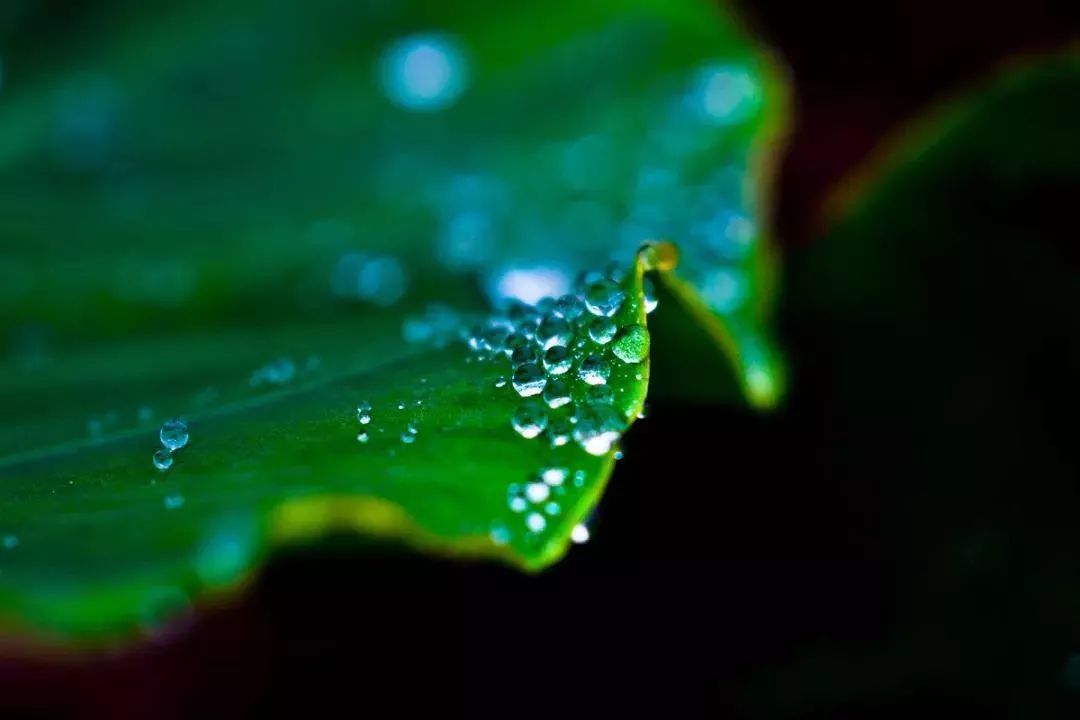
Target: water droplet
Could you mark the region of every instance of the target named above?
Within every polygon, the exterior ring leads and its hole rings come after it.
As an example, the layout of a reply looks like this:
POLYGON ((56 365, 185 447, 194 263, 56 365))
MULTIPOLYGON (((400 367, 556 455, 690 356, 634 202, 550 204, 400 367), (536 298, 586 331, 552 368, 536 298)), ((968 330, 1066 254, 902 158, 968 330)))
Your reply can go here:
POLYGON ((543 392, 543 398, 549 407, 553 409, 561 407, 571 402, 571 392, 569 386, 565 381, 558 379, 553 379, 548 381, 543 392))
POLYGON ((525 491, 527 499, 532 503, 537 504, 541 503, 548 499, 550 492, 549 486, 543 482, 531 482, 526 485, 525 491))
POLYGON ((592 319, 589 324, 588 333, 590 338, 595 342, 602 345, 606 344, 612 340, 616 333, 617 327, 613 321, 605 317, 598 317, 592 319))
POLYGON ((589 541, 590 537, 590 532, 587 526, 580 522, 579 524, 575 525, 571 532, 571 539, 574 544, 583 544, 589 541))
POLYGON ((174 461, 171 450, 164 448, 159 448, 153 455, 153 464, 156 469, 163 472, 169 469, 172 465, 174 461))
POLYGON ((565 468, 552 467, 544 469, 541 473, 541 477, 545 483, 551 486, 558 486, 562 485, 568 475, 568 470, 565 468))
POLYGON ((183 506, 185 502, 185 499, 183 495, 178 493, 173 493, 165 497, 163 503, 166 510, 172 510, 177 509, 183 506))
POLYGON ((518 366, 513 373, 512 384, 516 392, 522 397, 527 397, 539 394, 543 391, 547 381, 547 377, 535 363, 531 362, 518 366))
POLYGON ((658 299, 654 283, 651 279, 646 277, 642 282, 644 306, 646 314, 652 313, 658 307, 658 299))
POLYGON ((545 351, 543 359, 543 364, 546 371, 553 375, 560 375, 566 373, 570 369, 572 362, 572 357, 570 352, 565 346, 557 345, 549 348, 545 351))
POLYGON ((404 401, 399 401, 396 406, 398 411, 402 411, 406 409, 406 404, 404 401))
POLYGON ((511 354, 511 361, 514 367, 537 363, 539 359, 538 349, 531 344, 527 346, 515 348, 511 354))
POLYGON ((573 338, 572 329, 567 321, 560 317, 554 316, 547 316, 538 327, 536 333, 537 342, 545 349, 551 348, 555 346, 566 346, 573 338))
POLYGON ((510 540, 510 533, 508 529, 505 525, 498 524, 498 525, 493 526, 489 534, 490 538, 495 545, 502 546, 507 545, 510 540))
POLYGON ((560 447, 566 445, 571 438, 573 425, 568 417, 560 417, 549 420, 549 424, 547 430, 547 434, 552 447, 560 447))
POLYGON ((407 432, 415 436, 418 432, 418 423, 414 420, 410 420, 406 425, 406 432, 407 432))
POLYGON ((624 457, 624 453, 620 450, 616 450, 616 451, 613 456, 614 460, 618 461, 623 459, 624 457))
POLYGON ((369 401, 363 401, 357 405, 356 413, 359 423, 365 425, 370 424, 372 407, 369 401))
POLYGON ((365 445, 369 440, 369 434, 366 432, 360 432, 357 436, 357 441, 365 445))
POLYGON ((587 383, 591 385, 600 385, 606 383, 610 375, 610 364, 600 356, 593 354, 585 358, 582 362, 578 370, 578 376, 587 383))
POLYGON ((522 512, 528 507, 528 502, 524 488, 516 484, 511 484, 508 489, 508 506, 514 512, 522 512))
POLYGON ((554 312, 566 320, 571 322, 581 316, 584 311, 584 303, 580 298, 572 294, 568 294, 559 298, 555 305, 554 312))
POLYGON ((137 421, 140 423, 146 423, 153 419, 153 409, 148 406, 141 406, 137 412, 137 421))
POLYGON ((17 535, 8 533, 4 535, 0 541, 0 545, 6 550, 12 550, 18 547, 20 543, 20 541, 17 535))
POLYGON ((561 506, 557 502, 552 500, 545 504, 544 509, 545 513, 550 516, 558 516, 561 512, 561 506))
POLYGON ((416 436, 412 433, 407 430, 402 432, 400 439, 403 444, 411 444, 415 442, 416 436))
POLYGON ((496 388, 501 388, 506 386, 507 382, 505 376, 498 376, 495 381, 494 384, 496 388))
POLYGON ((537 512, 533 512, 528 515, 526 519, 526 525, 530 532, 539 533, 545 529, 547 522, 543 515, 537 512))
POLYGON ((640 363, 648 357, 650 346, 650 335, 647 329, 639 324, 632 324, 620 330, 612 344, 612 353, 625 363, 632 364, 640 363))
POLYGON ((578 414, 578 420, 574 427, 573 436, 576 442, 588 453, 597 456, 605 455, 619 439, 625 422, 616 409, 608 405, 587 405, 578 414))
POLYGON ((601 279, 589 285, 585 293, 585 304, 590 313, 597 316, 610 317, 616 314, 621 307, 625 298, 625 293, 617 283, 607 279, 601 279))
POLYGON ((164 422, 159 431, 159 436, 161 444, 168 450, 173 451, 183 448, 189 441, 189 433, 187 424, 181 419, 175 418, 164 422))
POLYGON ((574 472, 574 477, 573 482, 574 486, 579 488, 583 487, 586 481, 587 477, 586 472, 580 469, 574 472))
POLYGON ((539 436, 547 426, 548 420, 544 405, 536 400, 525 400, 515 411, 511 419, 512 426, 523 438, 530 439, 539 436))
POLYGON ((614 400, 614 392, 609 385, 595 385, 588 388, 586 392, 586 398, 590 403, 603 404, 611 404, 614 400))

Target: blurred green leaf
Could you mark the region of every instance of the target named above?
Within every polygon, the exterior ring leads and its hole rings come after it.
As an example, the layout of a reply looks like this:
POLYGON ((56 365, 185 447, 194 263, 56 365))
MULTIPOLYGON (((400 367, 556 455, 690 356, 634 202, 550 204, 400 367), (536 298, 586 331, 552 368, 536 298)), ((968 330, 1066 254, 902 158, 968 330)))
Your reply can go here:
POLYGON ((1057 669, 1046 663, 1080 641, 1075 613, 1079 499, 1076 490, 1075 403, 1080 346, 1077 245, 1067 233, 1075 223, 1074 199, 1080 191, 1080 58, 1075 55, 1029 60, 920 121, 877 167, 875 178, 825 237, 788 258, 784 329, 795 353, 792 409, 802 421, 815 472, 846 510, 885 573, 867 579, 870 597, 884 597, 895 633, 868 648, 863 638, 843 648, 808 647, 806 655, 751 690, 753 701, 784 713, 795 707, 829 707, 889 683, 901 688, 934 687, 949 695, 982 698, 995 707, 1016 706, 1035 716, 1048 716, 1057 669), (832 671, 843 656, 854 657, 865 677, 832 671))

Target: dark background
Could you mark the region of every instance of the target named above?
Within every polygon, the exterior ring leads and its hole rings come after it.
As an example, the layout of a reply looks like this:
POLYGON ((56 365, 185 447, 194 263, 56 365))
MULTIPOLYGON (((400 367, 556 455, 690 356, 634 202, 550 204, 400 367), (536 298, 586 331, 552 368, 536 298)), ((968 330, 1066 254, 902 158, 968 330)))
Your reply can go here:
MULTIPOLYGON (((1031 503, 1014 526, 998 521, 1015 499, 1009 467, 981 460, 988 519, 972 532, 972 507, 931 485, 941 479, 906 472, 905 456, 920 441, 920 415, 940 408, 885 407, 868 418, 838 392, 835 373, 845 348, 787 297, 782 314, 783 344, 792 362, 792 393, 782 411, 763 417, 742 409, 653 403, 649 419, 634 426, 588 543, 536 578, 489 566, 466 566, 407 555, 371 557, 342 542, 278 557, 237 604, 211 611, 158 643, 98 656, 89 662, 43 658, 0 661, 0 715, 129 717, 300 716, 409 716, 416 709, 443 716, 638 715, 662 717, 824 718, 909 717, 931 710, 995 717, 1076 717, 1080 704, 1070 688, 1069 657, 1079 651, 1080 597, 1076 592, 1080 548, 1057 545, 1037 532, 1049 508, 1031 503), (942 562, 941 547, 962 561, 942 562), (1061 593, 1037 585, 1061 583, 1061 593)), ((781 170, 775 225, 790 253, 786 273, 797 280, 805 255, 823 229, 819 209, 829 190, 907 119, 975 82, 1009 58, 1060 47, 1076 32, 1073 2, 1017 2, 791 3, 743 2, 754 26, 771 41, 792 69, 796 119, 781 170)), ((1070 445, 1068 397, 1076 397, 1066 352, 1044 366, 1062 382, 1033 388, 1021 408, 1010 391, 980 397, 984 415, 999 424, 1035 407, 1062 448, 1070 445)), ((1037 207, 1068 207, 1075 187, 1052 188, 1037 207)), ((865 374, 864 382, 889 382, 900 361, 865 374)), ((1021 222, 1033 206, 1022 203, 993 211, 1021 222)), ((1060 213, 1062 245, 1076 238, 1069 213, 1060 213)), ((942 462, 964 467, 966 446, 942 462)), ((990 203, 971 189, 957 202, 990 203)), ((1017 283, 1040 281, 1015 268, 1017 283)), ((859 391, 858 379, 841 386, 844 392, 859 391)), ((1035 462, 1026 483, 1040 483, 1035 462)))

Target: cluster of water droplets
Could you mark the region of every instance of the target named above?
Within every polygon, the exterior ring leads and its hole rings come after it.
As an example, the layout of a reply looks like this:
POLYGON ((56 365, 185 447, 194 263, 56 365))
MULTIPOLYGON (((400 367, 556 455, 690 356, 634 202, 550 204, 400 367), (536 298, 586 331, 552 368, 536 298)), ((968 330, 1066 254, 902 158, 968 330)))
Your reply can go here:
POLYGON ((174 463, 174 454, 188 444, 190 437, 187 424, 183 419, 173 418, 163 423, 158 431, 159 439, 162 446, 153 455, 152 461, 155 468, 163 472, 171 468, 174 463))
MULTIPOLYGON (((618 391, 609 385, 615 366, 640 364, 648 357, 649 333, 636 319, 618 320, 627 300, 622 269, 612 268, 605 272, 585 272, 579 279, 576 290, 557 298, 543 298, 534 307, 517 302, 466 333, 467 345, 477 359, 508 362, 508 374, 496 377, 495 388, 509 387, 522 399, 509 421, 514 430, 525 439, 544 439, 554 448, 573 441, 591 455, 604 455, 615 445, 629 421, 616 403, 618 391)), ((649 285, 646 309, 654 308, 656 300, 649 285)))
MULTIPOLYGON (((506 372, 495 377, 494 388, 515 392, 519 399, 508 423, 520 437, 557 448, 573 443, 592 456, 606 456, 618 443, 630 420, 619 401, 623 379, 643 380, 642 370, 633 367, 648 359, 649 332, 633 313, 623 311, 631 301, 624 286, 625 276, 621 268, 610 268, 605 272, 590 272, 580 275, 573 291, 556 298, 545 298, 533 305, 515 302, 465 333, 472 360, 507 364, 506 372), (623 368, 633 368, 628 376, 623 368)), ((526 538, 536 539, 564 509, 567 487, 584 487, 586 471, 549 466, 525 481, 508 486, 506 504, 523 526, 526 538)), ((491 539, 498 544, 508 543, 513 533, 502 523, 491 530, 491 539)), ((571 534, 575 543, 588 540, 588 528, 581 524, 571 534)), ((647 281, 645 311, 656 308, 655 293, 647 281)))
MULTIPOLYGON (((359 429, 356 439, 358 443, 366 445, 372 439, 373 424, 373 406, 370 401, 364 400, 359 403, 356 408, 356 418, 359 425, 359 429)), ((420 429, 419 419, 410 415, 405 421, 398 437, 401 443, 405 445, 411 445, 416 442, 420 429)), ((399 401, 394 405, 396 414, 400 414, 406 411, 411 407, 420 407, 423 403, 423 399, 416 399, 411 402, 399 401)), ((381 433, 385 432, 385 428, 380 427, 376 430, 381 433)))

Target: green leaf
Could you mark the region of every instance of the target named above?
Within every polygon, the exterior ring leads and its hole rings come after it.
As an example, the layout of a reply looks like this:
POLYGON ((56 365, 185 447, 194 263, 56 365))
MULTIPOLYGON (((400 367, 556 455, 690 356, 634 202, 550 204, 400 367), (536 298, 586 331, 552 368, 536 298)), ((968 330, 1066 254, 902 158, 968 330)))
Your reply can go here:
MULTIPOLYGON (((558 448, 515 436, 509 420, 520 399, 494 379, 510 369, 473 361, 447 335, 509 300, 565 292, 578 272, 629 259, 643 240, 669 237, 681 243, 680 277, 665 273, 672 296, 702 321, 731 357, 735 381, 758 406, 779 397, 779 369, 767 332, 775 265, 762 232, 764 168, 784 108, 777 74, 729 16, 705 0, 574 3, 379 3, 219 3, 207 0, 132 10, 128 3, 97 3, 40 41, 49 20, 28 4, 5 27, 0 113, 0 330, 12 351, 0 358, 0 538, 0 610, 18 624, 92 636, 148 624, 244 579, 274 545, 344 528, 452 554, 492 555, 528 569, 542 568, 564 553, 573 527, 590 513, 611 469, 611 453, 593 457, 574 442, 558 448), (525 515, 508 515, 506 490, 546 466, 572 471, 542 531, 521 535, 525 515), (437 106, 408 82, 400 52, 419 50, 441 62, 462 91, 437 106), (160 423, 178 415, 187 418, 192 439, 164 473, 150 464, 160 423), (357 440, 356 404, 367 399, 375 407, 366 445, 357 440), (410 419, 418 423, 414 443, 400 441, 410 419)), ((624 423, 640 410, 649 373, 645 352, 664 352, 638 331, 598 348, 616 368, 610 381, 624 423)), ((622 322, 644 324, 640 267, 629 276, 622 322)), ((661 244, 646 264, 670 270, 674 263, 661 244)), ((583 409, 585 387, 574 388, 575 405, 583 409)))

